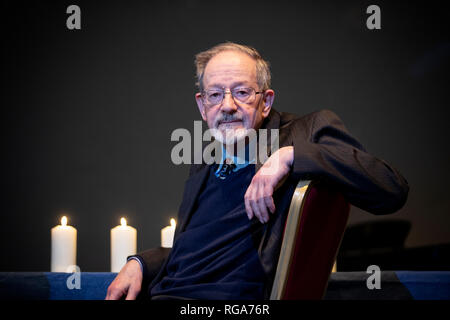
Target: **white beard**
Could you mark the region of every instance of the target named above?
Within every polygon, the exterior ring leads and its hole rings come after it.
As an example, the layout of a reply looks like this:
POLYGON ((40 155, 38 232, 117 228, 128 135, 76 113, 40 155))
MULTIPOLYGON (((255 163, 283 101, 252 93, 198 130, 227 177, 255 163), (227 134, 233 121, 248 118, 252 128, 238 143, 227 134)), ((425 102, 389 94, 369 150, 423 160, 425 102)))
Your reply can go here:
POLYGON ((249 130, 245 128, 241 128, 237 129, 225 129, 225 132, 222 130, 217 129, 213 130, 213 135, 215 139, 223 144, 227 145, 231 145, 234 144, 243 139, 248 135, 249 130))

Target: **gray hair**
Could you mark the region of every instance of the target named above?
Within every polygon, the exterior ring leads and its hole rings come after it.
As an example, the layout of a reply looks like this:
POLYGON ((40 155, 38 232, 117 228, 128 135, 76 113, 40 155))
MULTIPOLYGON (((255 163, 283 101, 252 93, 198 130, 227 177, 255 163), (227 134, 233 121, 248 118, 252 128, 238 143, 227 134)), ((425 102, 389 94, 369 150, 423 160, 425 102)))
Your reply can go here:
POLYGON ((203 83, 204 71, 209 60, 221 52, 228 51, 237 51, 242 52, 248 55, 255 60, 256 64, 256 75, 258 84, 261 90, 266 90, 270 88, 271 82, 271 75, 269 67, 269 62, 264 60, 258 52, 257 50, 252 47, 238 44, 231 42, 226 42, 217 45, 205 51, 198 53, 195 57, 196 72, 197 80, 196 84, 200 91, 203 91, 203 83))

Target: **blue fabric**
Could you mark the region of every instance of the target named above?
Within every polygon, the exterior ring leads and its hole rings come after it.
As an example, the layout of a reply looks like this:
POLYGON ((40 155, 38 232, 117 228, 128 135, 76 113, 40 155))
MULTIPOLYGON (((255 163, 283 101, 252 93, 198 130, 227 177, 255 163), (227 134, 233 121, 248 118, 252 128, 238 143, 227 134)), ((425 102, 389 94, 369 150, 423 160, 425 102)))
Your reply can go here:
POLYGON ((107 288, 117 275, 117 273, 113 273, 85 272, 79 273, 80 278, 80 287, 78 290, 75 286, 70 290, 67 284, 68 280, 72 285, 77 283, 76 282, 73 277, 77 274, 65 273, 46 272, 45 275, 47 278, 49 285, 49 300, 103 300, 106 296, 107 288))
MULTIPOLYGON (((81 289, 67 289, 67 280, 72 274, 67 273, 35 272, 0 272, 0 300, 36 300, 44 300, 48 299, 57 300, 100 300, 105 299, 107 288, 117 275, 116 273, 102 272, 82 272, 80 277, 81 281, 81 289)), ((406 287, 415 300, 450 300, 450 272, 446 271, 395 271, 398 280, 398 286, 406 287)), ((367 293, 366 280, 369 274, 364 273, 358 290, 349 290, 349 283, 354 281, 354 272, 338 272, 331 275, 328 291, 334 286, 339 293, 334 299, 356 299, 367 293)), ((382 296, 389 300, 390 292, 385 291, 396 289, 393 285, 389 290, 382 284, 382 296)), ((383 274, 389 271, 384 271, 383 274)))
POLYGON ((215 167, 211 166, 209 176, 204 188, 200 195, 193 215, 184 232, 180 234, 171 251, 166 269, 166 275, 151 291, 152 296, 163 295, 202 299, 263 299, 264 274, 257 251, 261 237, 263 225, 259 223, 256 219, 248 220, 243 199, 247 188, 254 174, 254 165, 249 165, 239 171, 233 172, 224 180, 218 179, 213 172, 215 167))
POLYGON ((226 151, 226 149, 223 144, 222 147, 222 159, 215 172, 216 177, 223 179, 224 177, 220 174, 226 164, 225 165, 225 161, 228 157, 234 165, 232 171, 235 172, 239 170, 244 168, 250 164, 254 164, 255 163, 255 159, 254 158, 250 160, 249 159, 249 145, 248 143, 245 147, 245 154, 242 154, 246 157, 244 158, 237 157, 240 155, 238 150, 237 155, 228 155, 226 151))
POLYGON ((396 271, 396 275, 401 282, 409 291, 415 300, 450 300, 450 272, 438 271, 421 272, 419 271, 396 271))

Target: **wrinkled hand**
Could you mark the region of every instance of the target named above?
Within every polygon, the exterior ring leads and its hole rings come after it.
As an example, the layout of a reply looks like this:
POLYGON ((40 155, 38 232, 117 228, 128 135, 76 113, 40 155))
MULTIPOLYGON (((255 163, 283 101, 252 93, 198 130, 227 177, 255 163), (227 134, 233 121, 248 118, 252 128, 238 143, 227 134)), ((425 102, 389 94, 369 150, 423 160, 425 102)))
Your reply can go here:
POLYGON ((141 267, 139 263, 135 260, 128 261, 108 288, 107 293, 105 300, 118 300, 125 296, 127 300, 135 300, 137 296, 141 290, 142 281, 143 277, 141 267))
POLYGON ((275 205, 273 199, 273 193, 284 181, 284 180, 288 175, 293 163, 294 153, 292 145, 290 146, 281 148, 271 155, 261 168, 258 171, 253 178, 248 188, 244 197, 246 210, 248 218, 252 219, 255 215, 261 223, 266 223, 269 219, 269 211, 274 214, 275 210, 275 205))

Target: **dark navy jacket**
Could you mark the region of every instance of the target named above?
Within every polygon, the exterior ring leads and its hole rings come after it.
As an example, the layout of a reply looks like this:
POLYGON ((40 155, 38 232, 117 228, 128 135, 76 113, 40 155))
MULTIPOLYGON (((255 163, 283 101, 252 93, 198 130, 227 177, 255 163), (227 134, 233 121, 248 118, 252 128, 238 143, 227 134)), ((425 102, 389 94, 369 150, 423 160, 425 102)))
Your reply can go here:
MULTIPOLYGON (((409 189, 407 182, 398 171, 382 160, 368 153, 364 148, 347 130, 338 116, 330 110, 323 110, 300 117, 293 114, 278 112, 272 108, 270 114, 264 121, 262 128, 269 129, 279 129, 280 148, 286 146, 294 146, 294 161, 292 171, 282 186, 274 192, 276 211, 265 226, 263 235, 258 250, 258 255, 266 275, 265 297, 269 297, 281 246, 283 230, 288 209, 296 185, 299 180, 321 180, 340 191, 351 204, 374 214, 389 214, 398 210, 405 204, 409 189)), ((193 212, 194 204, 208 175, 209 166, 205 164, 192 164, 190 170, 190 175, 185 184, 183 197, 179 210, 174 242, 185 229, 193 212)), ((165 261, 170 249, 155 248, 136 254, 144 265, 144 274, 143 291, 148 286, 149 293, 153 286, 161 280, 164 275, 165 261)), ((261 166, 255 165, 255 172, 261 166)))

